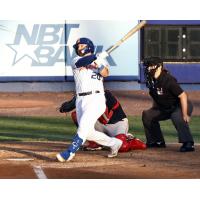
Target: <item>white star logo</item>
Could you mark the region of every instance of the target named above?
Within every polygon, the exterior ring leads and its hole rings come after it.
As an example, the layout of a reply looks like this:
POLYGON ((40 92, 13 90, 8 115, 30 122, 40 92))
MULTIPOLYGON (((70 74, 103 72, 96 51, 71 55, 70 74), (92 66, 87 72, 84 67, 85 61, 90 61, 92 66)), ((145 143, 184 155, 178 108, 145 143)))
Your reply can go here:
POLYGON ((35 56, 35 51, 39 45, 30 45, 26 43, 22 44, 20 42, 20 45, 11 44, 7 44, 8 47, 12 49, 15 53, 15 57, 14 57, 12 65, 14 65, 25 57, 27 57, 37 62, 40 62, 36 55, 35 56))

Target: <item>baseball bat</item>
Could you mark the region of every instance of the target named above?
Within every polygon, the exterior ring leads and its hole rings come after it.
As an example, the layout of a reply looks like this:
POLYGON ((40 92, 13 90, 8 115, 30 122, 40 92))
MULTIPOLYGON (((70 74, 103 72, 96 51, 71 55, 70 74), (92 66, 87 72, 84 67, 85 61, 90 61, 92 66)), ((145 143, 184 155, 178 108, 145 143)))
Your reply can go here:
POLYGON ((112 46, 105 51, 109 54, 117 48, 129 38, 135 33, 141 29, 143 27, 144 27, 147 22, 144 20, 142 21, 133 28, 121 39, 112 46))

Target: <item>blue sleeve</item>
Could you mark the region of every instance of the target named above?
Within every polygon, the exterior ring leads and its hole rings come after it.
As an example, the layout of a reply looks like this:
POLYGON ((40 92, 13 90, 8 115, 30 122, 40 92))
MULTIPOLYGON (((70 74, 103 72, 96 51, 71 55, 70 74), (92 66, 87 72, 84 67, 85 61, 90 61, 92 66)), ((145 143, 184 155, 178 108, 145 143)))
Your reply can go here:
POLYGON ((78 68, 76 66, 76 62, 81 58, 78 56, 76 57, 72 60, 72 64, 71 65, 73 69, 78 68))
POLYGON ((85 67, 90 64, 97 59, 96 55, 92 54, 94 55, 84 56, 86 57, 81 57, 81 58, 77 60, 75 64, 77 68, 84 67, 85 67))

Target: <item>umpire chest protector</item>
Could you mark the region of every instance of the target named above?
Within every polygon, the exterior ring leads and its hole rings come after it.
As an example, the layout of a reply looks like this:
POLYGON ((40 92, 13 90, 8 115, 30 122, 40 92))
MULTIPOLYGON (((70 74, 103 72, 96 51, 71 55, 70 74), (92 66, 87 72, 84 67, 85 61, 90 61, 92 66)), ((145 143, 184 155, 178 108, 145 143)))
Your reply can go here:
POLYGON ((165 70, 163 70, 158 78, 158 79, 155 80, 154 88, 150 88, 149 91, 150 96, 152 97, 157 104, 161 110, 169 112, 173 111, 180 103, 179 97, 178 97, 183 91, 177 82, 177 80, 173 77, 165 70))

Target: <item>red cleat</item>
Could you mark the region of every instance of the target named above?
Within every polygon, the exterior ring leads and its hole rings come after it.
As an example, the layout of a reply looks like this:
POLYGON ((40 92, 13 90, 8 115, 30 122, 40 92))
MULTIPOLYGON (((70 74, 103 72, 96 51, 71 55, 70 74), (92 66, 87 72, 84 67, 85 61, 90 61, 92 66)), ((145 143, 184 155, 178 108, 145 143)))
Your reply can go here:
POLYGON ((147 148, 145 143, 140 140, 141 139, 135 138, 133 139, 132 139, 128 141, 130 146, 130 149, 133 150, 143 150, 147 148))

